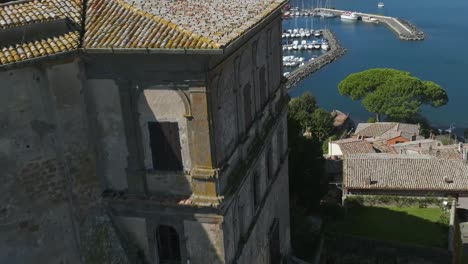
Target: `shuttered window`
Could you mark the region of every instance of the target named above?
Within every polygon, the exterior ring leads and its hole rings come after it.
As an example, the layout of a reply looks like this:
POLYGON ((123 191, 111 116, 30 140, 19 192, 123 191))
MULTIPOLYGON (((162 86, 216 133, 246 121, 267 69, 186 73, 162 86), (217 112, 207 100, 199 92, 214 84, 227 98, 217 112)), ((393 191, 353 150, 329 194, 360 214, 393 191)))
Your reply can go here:
POLYGON ((175 122, 148 122, 148 126, 150 138, 150 146, 152 154, 153 168, 157 170, 171 171, 182 170, 182 164, 181 149, 178 124, 175 122))

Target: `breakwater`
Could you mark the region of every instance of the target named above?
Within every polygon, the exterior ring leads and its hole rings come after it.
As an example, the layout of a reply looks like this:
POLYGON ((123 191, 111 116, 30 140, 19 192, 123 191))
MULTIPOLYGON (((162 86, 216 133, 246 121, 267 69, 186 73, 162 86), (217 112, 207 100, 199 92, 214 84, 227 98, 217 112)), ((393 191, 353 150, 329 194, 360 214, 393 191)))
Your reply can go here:
MULTIPOLYGON (((378 15, 374 14, 370 14, 358 12, 352 12, 360 17, 370 17, 374 18, 378 21, 385 24, 396 33, 399 38, 403 40, 424 40, 425 36, 423 32, 414 25, 404 19, 378 15)), ((348 12, 348 11, 333 9, 321 8, 317 8, 316 11, 324 11, 332 13, 338 16, 348 12)))
POLYGON ((328 41, 330 49, 328 52, 311 61, 309 61, 302 66, 298 68, 291 72, 289 76, 287 77, 286 88, 289 89, 294 86, 299 82, 304 79, 311 74, 340 57, 346 53, 346 49, 342 47, 342 46, 331 31, 327 29, 322 31, 323 35, 328 41))

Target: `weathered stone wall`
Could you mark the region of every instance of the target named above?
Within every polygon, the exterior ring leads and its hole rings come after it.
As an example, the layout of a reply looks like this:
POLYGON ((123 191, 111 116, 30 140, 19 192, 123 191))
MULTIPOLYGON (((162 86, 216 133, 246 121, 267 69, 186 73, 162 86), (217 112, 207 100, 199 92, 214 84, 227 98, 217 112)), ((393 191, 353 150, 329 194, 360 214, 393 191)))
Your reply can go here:
POLYGON ((80 224, 86 221, 94 211, 99 202, 99 182, 96 176, 94 153, 88 140, 86 112, 82 90, 79 61, 74 61, 58 65, 30 67, 14 70, 0 72, 0 166, 0 178, 2 182, 0 189, 0 263, 33 263, 39 260, 46 262, 78 263, 80 259, 79 247, 80 235, 80 224))
MULTIPOLYGON (((0 218, 1 233, 0 262, 11 263, 35 263, 39 259, 46 263, 62 262, 67 263, 79 263, 81 259, 87 263, 126 263, 125 251, 119 245, 119 240, 100 209, 99 197, 100 193, 99 179, 96 172, 96 160, 95 149, 94 140, 90 140, 98 127, 89 121, 97 117, 93 101, 86 97, 82 84, 85 77, 79 61, 49 66, 38 66, 0 73, 1 99, 2 132, 0 141, 2 146, 2 181, 0 205, 4 214, 0 218)), ((112 90, 107 93, 100 89, 102 98, 112 98, 112 90)))
POLYGON ((126 190, 128 186, 125 170, 127 166, 127 158, 128 152, 126 142, 119 91, 117 85, 113 80, 101 79, 90 79, 85 82, 88 95, 87 102, 91 125, 91 134, 94 138, 94 142, 97 155, 97 169, 106 189, 119 190, 126 190))
POLYGON ((278 219, 280 224, 280 232, 281 250, 284 255, 290 251, 289 218, 289 195, 283 195, 288 193, 287 144, 287 135, 284 131, 286 124, 286 115, 282 114, 277 126, 274 126, 272 133, 266 138, 264 144, 260 147, 262 150, 242 183, 226 211, 223 224, 226 263, 236 260, 240 263, 269 263, 269 231, 274 219, 278 219), (254 205, 253 176, 257 176, 259 195, 257 206, 254 205), (271 169, 267 168, 267 157, 271 157, 271 169), (276 155, 269 154, 270 151, 275 151, 276 155), (273 149, 268 148, 271 144, 273 149), (267 174, 270 169, 270 175, 267 174))
POLYGON ((240 49, 233 53, 212 71, 208 80, 211 97, 210 98, 213 134, 217 165, 220 166, 232 156, 239 144, 246 140, 245 136, 255 132, 264 124, 256 124, 258 120, 268 114, 269 108, 265 106, 275 94, 280 85, 281 61, 281 46, 278 40, 280 35, 281 23, 279 18, 270 23, 240 49), (251 112, 250 118, 246 117, 246 112, 251 112))

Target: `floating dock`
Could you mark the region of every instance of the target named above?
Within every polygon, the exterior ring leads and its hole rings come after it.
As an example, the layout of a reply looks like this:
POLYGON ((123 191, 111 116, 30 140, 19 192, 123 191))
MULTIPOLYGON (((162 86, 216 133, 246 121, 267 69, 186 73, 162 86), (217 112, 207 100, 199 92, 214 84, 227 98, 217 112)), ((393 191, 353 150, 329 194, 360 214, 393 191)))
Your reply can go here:
POLYGON ((299 82, 304 79, 311 74, 340 57, 346 53, 346 49, 342 47, 335 37, 333 33, 328 29, 324 29, 322 32, 323 36, 327 39, 329 44, 330 50, 317 58, 313 60, 306 63, 301 67, 298 68, 291 72, 289 76, 287 77, 286 88, 289 89, 294 86, 299 82))
MULTIPOLYGON (((400 39, 405 40, 424 40, 425 37, 423 32, 419 30, 416 26, 405 20, 398 18, 391 17, 372 14, 363 13, 359 12, 352 12, 361 17, 371 17, 376 19, 379 23, 384 23, 396 33, 400 39)), ((317 8, 316 11, 324 11, 332 13, 338 16, 351 11, 322 8, 317 8)))

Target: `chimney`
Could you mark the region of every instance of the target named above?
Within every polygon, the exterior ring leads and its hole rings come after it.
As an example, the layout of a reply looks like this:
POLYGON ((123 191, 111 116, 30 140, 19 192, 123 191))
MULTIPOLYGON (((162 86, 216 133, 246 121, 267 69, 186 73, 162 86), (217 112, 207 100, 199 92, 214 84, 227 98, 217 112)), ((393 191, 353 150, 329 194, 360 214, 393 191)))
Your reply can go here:
POLYGON ((468 162, 468 149, 463 149, 463 160, 466 162, 468 162))
POLYGON ((463 143, 460 142, 458 145, 458 149, 459 153, 463 153, 463 143))
POLYGON ((447 176, 444 176, 444 181, 447 183, 453 183, 453 180, 447 176))
POLYGON ((420 149, 421 147, 421 143, 420 141, 418 145, 419 147, 420 149))

